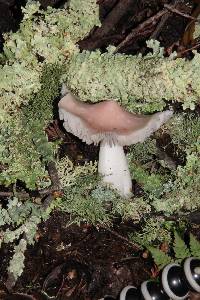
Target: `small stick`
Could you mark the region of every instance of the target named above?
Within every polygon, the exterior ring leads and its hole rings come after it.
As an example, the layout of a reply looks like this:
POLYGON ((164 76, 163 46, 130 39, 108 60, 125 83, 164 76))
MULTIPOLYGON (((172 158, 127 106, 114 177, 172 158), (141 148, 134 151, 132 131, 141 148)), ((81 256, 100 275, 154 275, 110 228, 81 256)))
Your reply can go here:
POLYGON ((163 27, 167 21, 171 14, 171 13, 168 12, 164 15, 163 15, 160 21, 153 32, 152 31, 150 38, 148 39, 157 39, 157 38, 159 35, 163 27))
POLYGON ((200 43, 197 44, 185 50, 181 51, 177 53, 177 57, 183 57, 181 56, 189 51, 197 49, 200 47, 200 43))
POLYGON ((135 243, 131 242, 128 238, 124 237, 118 233, 107 227, 101 224, 98 226, 104 229, 113 235, 120 239, 124 241, 132 247, 136 249, 137 250, 141 250, 142 248, 142 247, 135 243))
POLYGON ((184 13, 180 11, 174 7, 167 4, 164 4, 164 7, 170 11, 186 18, 188 18, 196 22, 198 22, 200 21, 196 18, 184 13))

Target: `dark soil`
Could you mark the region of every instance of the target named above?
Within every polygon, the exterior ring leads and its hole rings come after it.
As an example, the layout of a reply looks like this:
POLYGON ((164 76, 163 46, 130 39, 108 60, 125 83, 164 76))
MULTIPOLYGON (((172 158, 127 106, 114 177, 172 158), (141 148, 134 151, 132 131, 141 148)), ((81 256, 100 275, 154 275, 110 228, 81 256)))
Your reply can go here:
MULTIPOLYGON (((125 239, 129 233, 138 230, 133 224, 123 224, 117 219, 111 230, 99 226, 95 228, 87 224, 66 226, 69 220, 69 215, 62 213, 55 212, 46 223, 41 224, 36 237, 36 242, 34 246, 30 246, 26 252, 26 256, 24 273, 19 279, 11 294, 9 294, 4 285, 7 277, 6 271, 12 251, 7 245, 0 249, 0 299, 15 300, 33 300, 56 299, 49 297, 53 296, 57 299, 82 300, 98 300, 106 294, 110 294, 116 297, 122 288, 128 284, 139 285, 143 281, 151 277, 152 260, 143 258, 141 252, 125 239)), ((98 48, 104 50, 110 44, 114 44, 120 52, 132 54, 141 53, 147 53, 146 40, 150 38, 158 39, 165 48, 166 55, 170 54, 173 49, 177 50, 180 56, 185 55, 190 55, 190 50, 195 44, 190 34, 182 43, 186 27, 191 19, 180 14, 192 15, 199 8, 198 1, 186 0, 179 1, 175 0, 143 0, 139 1, 131 0, 99 0, 100 10, 100 16, 102 23, 102 28, 94 28, 88 37, 79 43, 80 48, 92 50, 98 48), (175 7, 180 13, 173 12, 167 8, 166 4, 175 7)), ((20 7, 25 4, 26 0, 0 0, 0 34, 10 30, 17 31, 22 15, 20 7)), ((90 160, 95 160, 98 154, 98 148, 86 146, 77 139, 70 136, 65 137, 66 141, 61 148, 61 154, 67 153, 73 161, 81 163, 90 160)), ((40 0, 44 8, 50 5, 57 7, 62 6, 65 1, 53 0, 40 0)), ((134 188, 136 193, 141 193, 140 187, 135 184, 134 188)), ((199 230, 194 228, 196 236, 200 238, 199 230)), ((198 213, 190 221, 199 219, 198 213)), ((0 45, 2 49, 3 39, 1 35, 0 45)), ((160 146, 163 147, 163 141, 160 141, 160 146)))
MULTIPOLYGON (((45 224, 41 224, 37 236, 37 243, 26 252, 26 264, 24 272, 15 286, 14 291, 22 293, 41 295, 41 290, 45 291, 49 296, 57 295, 58 299, 81 299, 99 299, 105 294, 111 294, 116 296, 125 285, 133 283, 138 285, 144 280, 148 279, 151 275, 149 263, 136 251, 134 246, 103 228, 94 228, 87 224, 83 224, 80 226, 73 225, 68 227, 66 226, 69 216, 63 213, 55 213, 45 224)), ((1 252, 1 258, 6 257, 9 253, 8 249, 4 248, 1 252)), ((126 234, 126 228, 121 228, 121 234, 126 234)), ((2 274, 6 270, 2 267, 1 274, 6 277, 6 273, 2 274)), ((3 263, 6 264, 6 258, 3 263)))

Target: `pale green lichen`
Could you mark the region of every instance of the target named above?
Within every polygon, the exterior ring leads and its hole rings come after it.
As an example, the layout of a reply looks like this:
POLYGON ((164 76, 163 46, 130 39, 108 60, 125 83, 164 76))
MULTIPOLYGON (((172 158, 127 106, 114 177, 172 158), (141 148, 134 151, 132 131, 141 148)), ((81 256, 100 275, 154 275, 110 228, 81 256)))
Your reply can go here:
MULTIPOLYGON (((54 117, 57 104, 54 98, 58 97, 62 82, 66 81, 68 87, 83 101, 97 102, 102 100, 113 99, 119 102, 126 110, 149 113, 162 110, 172 102, 180 102, 184 108, 194 109, 199 100, 200 94, 199 76, 200 54, 196 53, 193 60, 163 58, 163 50, 156 41, 149 41, 148 46, 152 48, 153 52, 144 57, 119 54, 114 54, 114 47, 109 47, 107 53, 83 51, 81 54, 76 43, 87 35, 92 28, 99 25, 98 14, 98 6, 95 0, 71 0, 68 9, 53 9, 41 10, 38 3, 31 0, 24 9, 24 18, 17 32, 5 34, 4 52, 1 56, 0 77, 0 159, 2 171, 0 175, 0 184, 10 185, 20 180, 30 189, 39 189, 50 184, 46 168, 47 162, 55 159, 57 144, 49 143, 44 132, 45 127, 54 117)), ((72 166, 68 158, 57 160, 57 166, 64 193, 63 199, 59 201, 59 207, 71 214, 73 221, 79 222, 84 219, 94 224, 101 222, 109 223, 115 214, 119 214, 125 219, 129 218, 139 221, 143 214, 151 212, 151 205, 154 209, 170 214, 174 212, 181 213, 181 210, 189 211, 199 207, 199 156, 200 150, 198 134, 199 122, 194 116, 189 120, 185 114, 178 114, 165 128, 166 132, 171 136, 172 142, 178 146, 186 157, 186 166, 178 166, 177 170, 171 170, 162 166, 156 150, 156 140, 149 139, 146 143, 136 145, 129 149, 129 163, 132 176, 142 189, 144 196, 129 200, 121 199, 115 192, 99 185, 101 180, 96 174, 96 165, 88 164, 81 166, 72 166), (157 167, 153 168, 155 162, 157 167)), ((25 230, 24 222, 19 221, 19 231, 6 233, 11 241, 25 230)), ((9 225, 9 217, 2 208, 5 220, 9 225)), ((146 229, 144 235, 154 231, 146 229)), ((21 220, 21 215, 16 214, 16 219, 21 220)), ((154 235, 159 235, 160 231, 156 229, 154 235)), ((151 228, 151 222, 147 223, 147 227, 151 228)), ((28 203, 21 204, 25 208, 28 203)), ((34 235, 30 233, 31 239, 34 235)), ((39 209, 38 213, 43 214, 39 209)))
POLYGON ((132 200, 132 199, 127 200, 122 198, 118 195, 116 191, 109 189, 101 183, 101 178, 95 174, 82 174, 76 178, 76 182, 72 177, 72 180, 64 190, 64 196, 62 200, 60 200, 58 207, 63 211, 70 213, 71 218, 71 222, 81 223, 79 222, 84 221, 96 225, 99 223, 110 224, 114 216, 119 215, 121 216, 123 220, 131 219, 138 223, 143 214, 149 213, 151 209, 147 202, 140 198, 132 200))
POLYGON ((130 146, 128 151, 128 155, 127 156, 129 161, 132 160, 138 161, 143 164, 146 164, 154 159, 157 153, 156 139, 150 138, 149 138, 142 143, 138 143, 130 146))
POLYGON ((113 210, 113 216, 118 215, 122 216, 122 219, 125 220, 131 220, 135 223, 136 223, 140 222, 142 217, 146 214, 147 214, 151 212, 151 207, 148 201, 147 201, 141 197, 136 198, 135 196, 135 198, 129 201, 126 200, 128 199, 124 199, 120 201, 116 201, 116 199, 113 199, 113 207, 112 212, 113 210))
MULTIPOLYGON (((129 56, 121 54, 114 54, 110 46, 108 53, 92 52, 84 51, 80 54, 76 42, 87 34, 94 25, 99 25, 98 14, 98 7, 93 0, 85 2, 70 1, 69 9, 61 9, 57 10, 49 7, 46 11, 40 9, 37 2, 29 1, 24 11, 24 18, 17 33, 5 34, 4 57, 6 62, 1 67, 1 91, 0 95, 1 127, 1 137, 2 145, 1 149, 2 163, 10 167, 3 172, 2 183, 8 184, 16 182, 17 178, 26 183, 28 187, 34 188, 39 180, 44 177, 44 166, 39 157, 47 161, 51 159, 54 151, 51 145, 43 147, 43 142, 37 147, 34 142, 34 136, 38 131, 43 131, 46 124, 53 119, 53 101, 58 95, 61 82, 65 79, 69 87, 84 101, 89 100, 93 102, 111 98, 117 100, 127 109, 131 111, 139 111, 150 112, 164 109, 166 100, 183 102, 185 106, 190 106, 198 100, 199 95, 198 74, 199 54, 196 54, 192 61, 186 61, 182 59, 163 58, 162 51, 157 42, 153 41, 149 42, 149 46, 153 48, 153 54, 149 54, 145 57, 140 56, 129 56), (32 177, 28 170, 32 163, 35 167, 32 177), (34 155, 24 151, 25 147, 32 149, 34 155), (24 136, 23 146, 20 145, 19 135, 24 136), (16 150, 10 146, 16 142, 16 150), (4 146, 6 139, 9 146, 4 146), (16 133, 12 129, 16 127, 16 133), (25 178, 31 177, 31 181, 25 178), (14 162, 13 167, 10 161, 14 162)), ((44 142, 45 134, 41 133, 41 137, 44 142)))
POLYGON ((56 165, 61 185, 64 191, 64 201, 60 201, 59 207, 63 210, 71 214, 73 220, 78 223, 84 220, 95 225, 98 223, 109 223, 114 215, 119 215, 124 219, 131 219, 138 222, 144 213, 149 213, 151 209, 147 202, 140 198, 129 201, 120 197, 115 191, 106 188, 101 182, 101 178, 97 176, 97 163, 88 162, 83 165, 75 165, 67 156, 57 161, 56 165))
POLYGON ((24 14, 24 19, 20 25, 20 29, 15 33, 5 34, 4 54, 2 55, 4 59, 4 64, 0 66, 0 136, 1 145, 0 148, 0 161, 5 167, 0 176, 0 183, 7 185, 14 183, 18 180, 25 182, 28 188, 35 189, 36 187, 45 185, 45 178, 47 174, 45 170, 45 162, 53 159, 55 148, 51 143, 47 143, 47 139, 43 131, 45 127, 53 118, 53 100, 58 96, 60 87, 61 68, 64 61, 79 51, 75 44, 77 40, 84 37, 94 26, 99 24, 98 13, 98 6, 95 1, 80 3, 76 1, 71 1, 68 9, 57 10, 49 7, 46 11, 40 10, 38 2, 30 1, 23 10, 24 14), (74 30, 74 24, 76 24, 76 30, 74 30))
POLYGON ((0 153, 1 163, 5 165, 5 166, 0 174, 0 184, 3 184, 7 186, 14 183, 18 180, 25 182, 27 187, 31 189, 34 189, 45 184, 48 174, 45 168, 45 162, 54 158, 52 146, 51 148, 51 143, 48 143, 47 138, 44 134, 41 124, 37 121, 34 122, 34 126, 29 127, 23 123, 19 115, 19 117, 10 122, 9 125, 2 130, 0 135, 0 139, 2 143, 0 149, 0 153))
MULTIPOLYGON (((145 166, 141 166, 136 163, 133 162, 135 161, 130 161, 130 169, 131 177, 137 181, 137 182, 149 196, 150 197, 159 197, 163 191, 163 184, 165 179, 163 175, 162 177, 161 174, 156 174, 155 172, 151 172, 147 170, 145 170, 145 166)), ((129 156, 129 161, 130 159, 130 154, 129 156)))
POLYGON ((13 111, 22 104, 27 104, 31 95, 40 90, 40 77, 45 64, 63 63, 68 58, 75 53, 79 51, 75 44, 77 40, 84 37, 94 26, 99 24, 98 15, 98 7, 94 1, 89 2, 85 0, 80 3, 73 0, 70 4, 69 10, 63 9, 54 9, 49 7, 46 11, 40 10, 37 2, 33 1, 29 1, 24 10, 25 16, 20 26, 20 29, 15 33, 5 34, 4 55, 7 61, 1 68, 0 72, 1 90, 1 106, 7 111, 13 111))
POLYGON ((17 279, 23 272, 25 255, 24 253, 28 245, 33 245, 35 241, 35 237, 38 227, 42 220, 46 220, 50 215, 50 214, 57 204, 57 200, 52 202, 47 209, 38 204, 34 203, 34 199, 28 199, 22 202, 16 197, 14 197, 9 199, 7 207, 3 208, 0 204, 0 226, 5 228, 0 231, 0 248, 3 244, 12 243, 18 243, 14 248, 13 255, 10 260, 8 270, 8 279, 6 283, 6 287, 12 287, 15 283, 17 279))
POLYGON ((8 224, 9 226, 5 231, 1 233, 2 242, 7 243, 12 242, 20 238, 21 235, 25 235, 28 243, 31 244, 34 242, 34 236, 36 232, 38 224, 40 223, 42 219, 46 219, 49 215, 53 208, 54 202, 49 208, 45 210, 41 205, 34 203, 33 199, 28 199, 23 202, 16 197, 9 199, 8 203, 6 208, 2 208, 0 205, 0 226, 6 227, 8 224))
POLYGON ((23 239, 21 239, 18 245, 14 247, 14 254, 11 260, 8 268, 8 272, 13 275, 13 284, 22 273, 24 268, 24 263, 25 257, 24 253, 27 247, 27 242, 23 239))
POLYGON ((189 212, 199 208, 200 206, 200 189, 199 191, 200 169, 199 161, 200 145, 199 135, 200 129, 199 117, 193 114, 180 113, 174 116, 165 126, 164 132, 170 136, 175 147, 174 148, 175 153, 171 153, 171 155, 181 155, 181 160, 185 159, 186 161, 185 165, 172 168, 173 169, 166 168, 162 160, 160 160, 155 142, 150 139, 143 143, 130 147, 130 152, 127 154, 132 176, 143 190, 146 200, 150 202, 153 208, 157 211, 161 211, 165 214, 179 213, 188 211, 189 212))
POLYGON ((199 38, 200 34, 200 16, 198 16, 197 20, 199 21, 195 23, 195 26, 193 36, 194 39, 199 38))

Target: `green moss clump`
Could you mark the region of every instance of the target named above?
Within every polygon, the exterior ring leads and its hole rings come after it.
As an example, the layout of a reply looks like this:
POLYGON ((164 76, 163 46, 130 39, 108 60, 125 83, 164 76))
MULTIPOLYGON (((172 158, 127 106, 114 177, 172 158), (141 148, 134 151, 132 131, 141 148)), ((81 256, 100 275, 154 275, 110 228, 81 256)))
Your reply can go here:
POLYGON ((48 64, 44 66, 41 76, 40 83, 41 87, 39 91, 34 95, 31 98, 28 105, 22 108, 22 112, 24 116, 24 123, 29 125, 32 121, 39 120, 43 126, 43 127, 50 122, 53 118, 53 112, 54 106, 57 114, 57 107, 55 101, 56 97, 58 97, 60 93, 61 84, 60 83, 60 79, 62 72, 61 66, 55 64, 53 65, 48 65, 48 64))

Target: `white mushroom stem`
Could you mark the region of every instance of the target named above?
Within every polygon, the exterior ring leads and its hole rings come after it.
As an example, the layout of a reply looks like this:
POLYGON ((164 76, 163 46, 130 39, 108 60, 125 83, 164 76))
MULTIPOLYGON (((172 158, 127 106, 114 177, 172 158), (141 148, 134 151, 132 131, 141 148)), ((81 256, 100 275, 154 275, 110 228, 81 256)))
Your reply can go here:
POLYGON ((63 124, 67 132, 70 132, 75 135, 88 144, 92 143, 97 144, 100 142, 99 164, 98 171, 102 176, 104 182, 108 183, 119 192, 122 196, 127 197, 131 195, 131 190, 132 186, 130 174, 127 161, 123 150, 123 146, 142 142, 154 132, 172 116, 173 112, 171 111, 158 112, 150 116, 138 115, 124 110, 116 101, 112 100, 103 101, 95 104, 84 103, 79 100, 63 86, 62 91, 63 98, 58 102, 60 119, 65 121, 63 124))
POLYGON ((110 145, 110 144, 104 141, 105 142, 101 142, 100 146, 99 159, 98 170, 99 174, 103 176, 103 182, 107 183, 117 190, 120 195, 124 197, 128 197, 131 196, 132 187, 132 183, 130 174, 127 160, 124 152, 123 147, 118 144, 114 144, 110 145))

